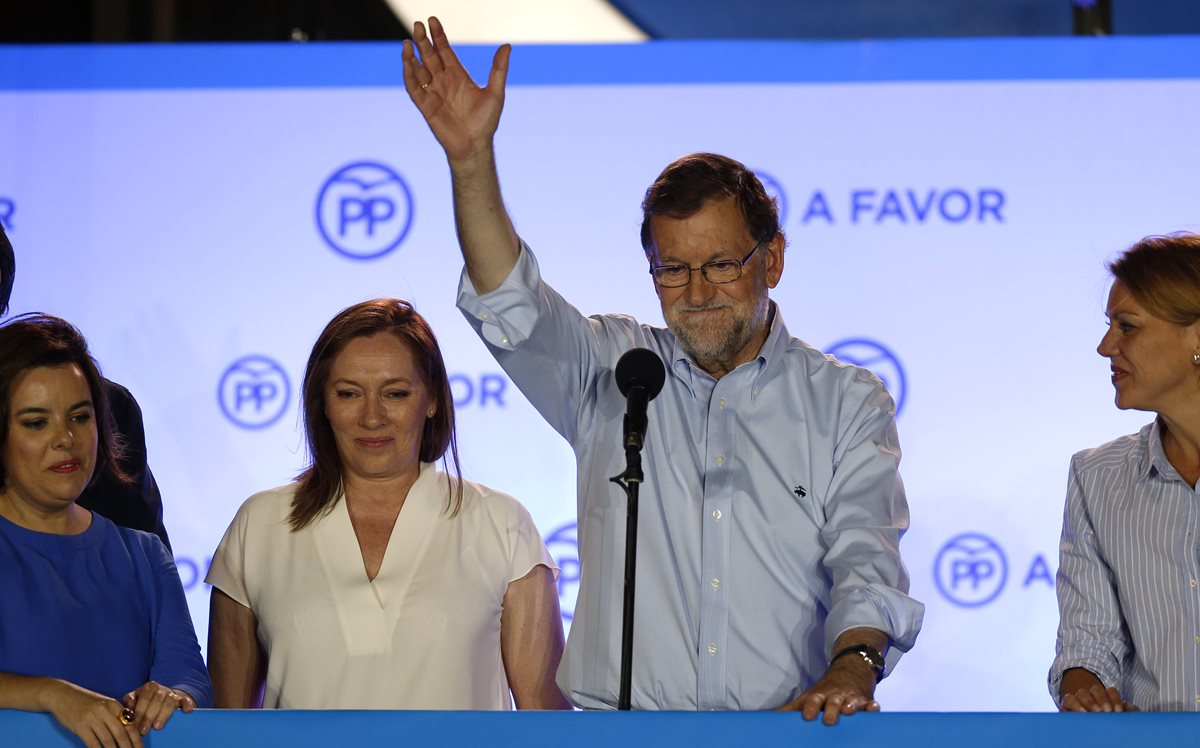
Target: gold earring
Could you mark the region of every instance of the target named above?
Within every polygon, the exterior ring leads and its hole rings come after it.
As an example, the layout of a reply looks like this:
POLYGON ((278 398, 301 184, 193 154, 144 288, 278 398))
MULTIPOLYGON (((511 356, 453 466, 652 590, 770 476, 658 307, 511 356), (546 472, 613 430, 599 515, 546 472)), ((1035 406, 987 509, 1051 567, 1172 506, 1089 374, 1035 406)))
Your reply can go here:
POLYGON ((1199 365, 1200 365, 1200 353, 1194 353, 1192 356, 1192 360, 1194 364, 1199 365))

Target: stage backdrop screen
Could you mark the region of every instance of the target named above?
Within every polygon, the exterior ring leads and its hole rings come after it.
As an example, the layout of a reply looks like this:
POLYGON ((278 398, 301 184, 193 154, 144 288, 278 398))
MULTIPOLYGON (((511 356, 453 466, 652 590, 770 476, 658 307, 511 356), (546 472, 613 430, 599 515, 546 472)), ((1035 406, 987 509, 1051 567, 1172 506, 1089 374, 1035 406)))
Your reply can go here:
MULTIPOLYGON (((726 153, 753 167, 779 202, 788 245, 784 277, 773 295, 792 333, 830 353, 876 371, 895 396, 912 525, 901 547, 927 619, 917 645, 879 689, 889 710, 1051 710, 1045 682, 1058 624, 1054 584, 1068 462, 1072 453, 1136 430, 1152 416, 1115 410, 1107 363, 1094 350, 1105 329, 1106 260, 1144 235, 1200 228, 1200 38, 907 41, 844 43, 716 42, 515 48, 496 152, 506 203, 550 282, 584 313, 623 312, 658 325, 661 315, 638 237, 642 193, 666 163, 692 150, 726 153)), ((578 577, 573 454, 508 380, 453 305, 460 273, 447 164, 402 87, 399 45, 0 47, 0 216, 17 250, 18 269, 11 313, 37 310, 64 316, 84 330, 107 376, 129 387, 143 407, 151 467, 163 491, 166 521, 201 642, 206 637, 209 590, 202 580, 217 542, 245 497, 291 480, 306 463, 297 402, 304 364, 317 333, 340 308, 376 296, 410 299, 438 333, 451 372, 464 474, 516 496, 529 507, 559 565, 564 625, 569 625, 578 577)), ((486 74, 492 49, 471 47, 462 56, 479 80, 486 74)))

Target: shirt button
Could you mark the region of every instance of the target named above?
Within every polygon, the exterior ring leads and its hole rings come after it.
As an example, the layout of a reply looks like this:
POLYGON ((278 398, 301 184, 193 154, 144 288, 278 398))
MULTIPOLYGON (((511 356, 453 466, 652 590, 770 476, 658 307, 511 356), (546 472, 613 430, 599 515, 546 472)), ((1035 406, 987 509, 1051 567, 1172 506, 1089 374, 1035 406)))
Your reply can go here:
MULTIPOLYGON (((725 459, 722 455, 718 455, 715 459, 716 464, 720 466, 724 464, 725 459)), ((1193 586, 1195 586, 1194 583, 1193 586)))
POLYGON ((719 403, 719 407, 724 410, 727 406, 727 400, 724 398, 720 398, 719 403))
POLYGON ((509 343, 509 339, 506 335, 501 338, 501 343, 506 345, 509 343))
POLYGON ((480 315, 481 320, 486 320, 490 319, 490 314, 486 312, 485 312, 480 315))
POLYGON ((712 515, 712 516, 714 520, 718 520, 722 517, 722 513, 718 508, 717 510, 713 510, 712 515))
POLYGON ((1192 579, 1189 583, 1191 588, 1195 589, 1196 588, 1198 583, 1196 579, 1192 579))
POLYGON ((1200 636, 1195 636, 1194 639, 1194 644, 1199 645, 1200 645, 1200 636))
POLYGON ((759 389, 758 387, 754 387, 752 391, 752 396, 757 397, 759 393, 759 389))
MULTIPOLYGON (((712 655, 715 655, 718 651, 718 646, 714 643, 710 643, 707 648, 708 652, 712 655)), ((1198 696, 1196 700, 1200 701, 1200 696, 1198 696)))
MULTIPOLYGON (((716 578, 713 578, 710 583, 713 589, 719 589, 720 585, 720 580, 716 578)), ((1197 637, 1197 642, 1200 643, 1200 637, 1197 637)))

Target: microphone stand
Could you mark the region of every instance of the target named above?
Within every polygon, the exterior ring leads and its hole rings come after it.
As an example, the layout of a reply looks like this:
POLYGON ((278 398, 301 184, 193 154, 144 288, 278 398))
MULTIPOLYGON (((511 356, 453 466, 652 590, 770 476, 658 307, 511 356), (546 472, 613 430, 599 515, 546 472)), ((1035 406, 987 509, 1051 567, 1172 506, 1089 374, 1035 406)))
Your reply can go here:
MULTIPOLYGON (((618 710, 631 710, 631 678, 634 618, 634 603, 636 572, 636 554, 638 519, 638 498, 639 486, 644 480, 641 461, 641 451, 644 435, 636 430, 630 430, 627 423, 625 439, 626 468, 624 472, 609 479, 625 491, 627 498, 627 511, 621 661, 618 710)), ((628 401, 640 400, 640 412, 644 413, 648 399, 645 387, 635 386, 629 390, 628 401)))

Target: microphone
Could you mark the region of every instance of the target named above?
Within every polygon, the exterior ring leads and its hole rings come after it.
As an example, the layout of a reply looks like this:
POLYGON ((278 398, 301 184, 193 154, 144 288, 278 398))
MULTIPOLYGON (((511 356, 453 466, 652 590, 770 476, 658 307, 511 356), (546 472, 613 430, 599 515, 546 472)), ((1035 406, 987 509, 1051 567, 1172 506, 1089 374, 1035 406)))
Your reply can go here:
POLYGON ((631 706, 632 657, 636 571, 636 545, 637 535, 638 489, 644 478, 641 463, 641 451, 647 426, 647 403, 658 395, 664 385, 666 374, 663 362, 653 351, 643 348, 634 348, 624 353, 617 362, 614 374, 619 391, 627 398, 627 408, 623 423, 626 466, 625 472, 610 479, 624 490, 628 499, 626 523, 622 639, 618 710, 629 710, 631 706))
POLYGON ((656 397, 664 386, 666 374, 664 365, 660 357, 652 351, 644 348, 634 348, 623 354, 617 362, 614 374, 619 391, 627 398, 627 410, 624 419, 624 445, 627 450, 641 451, 644 441, 644 436, 647 426, 647 403, 656 397))

